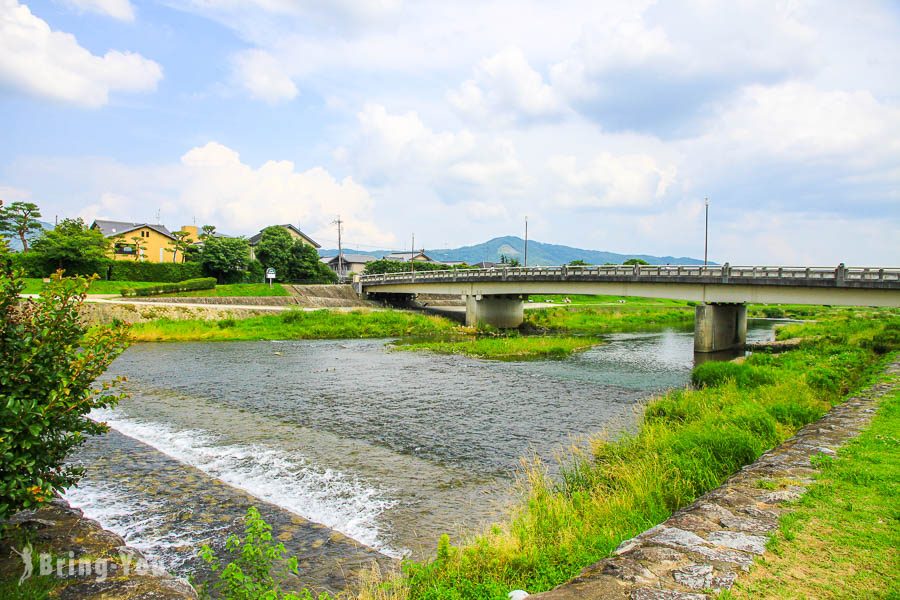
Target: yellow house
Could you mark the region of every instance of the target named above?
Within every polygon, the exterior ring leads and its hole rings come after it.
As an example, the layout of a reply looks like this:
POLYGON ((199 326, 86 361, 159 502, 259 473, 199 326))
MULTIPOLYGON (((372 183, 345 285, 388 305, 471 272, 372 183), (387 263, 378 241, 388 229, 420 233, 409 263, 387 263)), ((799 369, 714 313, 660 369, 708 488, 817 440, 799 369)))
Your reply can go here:
MULTIPOLYGON (((291 224, 283 224, 279 226, 287 230, 293 239, 298 240, 305 244, 317 249, 321 248, 320 244, 307 235, 298 228, 291 224)), ((251 259, 255 259, 255 248, 262 236, 262 231, 248 238, 248 243, 250 247, 250 251, 251 259)))
MULTIPOLYGON (((122 222, 102 220, 95 220, 90 228, 98 230, 106 237, 115 240, 110 255, 114 260, 138 260, 157 263, 166 262, 172 262, 173 257, 170 251, 170 242, 176 239, 165 226, 156 224, 122 222)), ((187 226, 181 229, 191 232, 190 238, 196 241, 196 227, 187 226)))

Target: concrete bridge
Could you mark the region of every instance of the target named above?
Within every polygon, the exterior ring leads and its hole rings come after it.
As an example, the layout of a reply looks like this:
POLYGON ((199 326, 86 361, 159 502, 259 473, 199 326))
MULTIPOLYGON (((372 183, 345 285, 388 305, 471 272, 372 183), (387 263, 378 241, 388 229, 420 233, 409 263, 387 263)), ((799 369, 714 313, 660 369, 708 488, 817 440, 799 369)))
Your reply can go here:
POLYGON ((714 352, 742 347, 746 341, 746 303, 900 307, 900 268, 828 267, 731 266, 727 264, 719 266, 580 266, 467 269, 363 275, 354 282, 358 292, 398 302, 412 299, 419 293, 460 295, 466 301, 466 322, 470 325, 485 323, 501 328, 519 327, 524 319, 524 302, 529 294, 568 294, 613 295, 677 299, 697 302, 694 339, 696 352, 714 352))

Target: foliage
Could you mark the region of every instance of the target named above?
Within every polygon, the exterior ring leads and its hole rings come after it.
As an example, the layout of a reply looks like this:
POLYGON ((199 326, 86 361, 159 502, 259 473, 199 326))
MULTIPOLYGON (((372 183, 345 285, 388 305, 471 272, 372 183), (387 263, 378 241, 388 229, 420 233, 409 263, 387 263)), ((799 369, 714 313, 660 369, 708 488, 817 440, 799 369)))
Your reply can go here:
POLYGON ((275 284, 271 285, 263 283, 242 283, 240 284, 234 284, 218 285, 212 289, 166 294, 165 297, 281 297, 285 297, 290 295, 281 284, 275 284))
POLYGON ((189 250, 192 246, 195 240, 189 237, 191 232, 180 230, 178 231, 172 232, 174 239, 168 241, 168 247, 166 251, 171 253, 173 258, 171 262, 176 263, 177 261, 178 253, 182 252, 182 258, 181 263, 185 262, 185 258, 189 250))
POLYGON ((86 417, 93 408, 112 406, 119 398, 106 382, 100 389, 92 389, 91 384, 127 346, 128 330, 120 324, 88 331, 80 321, 78 311, 90 282, 83 278, 64 278, 57 274, 38 299, 21 301, 18 297, 23 285, 20 273, 13 271, 5 252, 0 250, 0 421, 0 453, 3 457, 3 467, 0 471, 0 521, 19 509, 34 507, 48 501, 55 491, 60 491, 74 484, 82 473, 82 469, 64 462, 67 454, 85 440, 85 436, 104 432, 106 427, 86 417))
POLYGON ((163 319, 132 325, 131 337, 137 341, 226 341, 249 340, 379 338, 414 336, 429 336, 452 333, 456 325, 444 318, 400 311, 385 311, 359 310, 340 312, 323 309, 314 311, 286 311, 278 315, 267 315, 236 320, 235 326, 222 330, 214 324, 204 319, 178 320, 163 319))
POLYGON ((0 203, 0 234, 13 235, 18 237, 22 245, 23 252, 29 252, 28 242, 29 234, 42 230, 42 225, 37 219, 42 216, 37 205, 33 203, 17 201, 4 208, 0 203))
POLYGON ((248 265, 243 277, 242 283, 247 284, 259 284, 265 282, 265 270, 262 264, 259 260, 254 259, 249 261, 248 265))
POLYGON ((90 229, 80 217, 76 219, 63 219, 54 229, 45 231, 33 243, 33 252, 49 265, 53 265, 57 269, 62 269, 69 273, 84 273, 88 270, 102 270, 110 247, 110 242, 100 231, 90 229))
POLYGON ((121 261, 109 261, 108 279, 112 281, 134 281, 172 283, 202 277, 202 267, 196 263, 188 263, 182 264, 121 261))
POLYGON ((396 273, 409 272, 412 270, 421 272, 428 271, 459 269, 470 269, 474 267, 465 264, 457 265, 449 265, 438 263, 423 261, 401 262, 401 261, 386 259, 380 259, 366 264, 364 274, 396 273))
POLYGON ((588 266, 592 263, 589 263, 581 259, 576 259, 571 261, 567 264, 570 266, 588 266))
POLYGON ((291 281, 299 283, 337 283, 338 275, 320 260, 317 250, 309 245, 296 240, 291 250, 292 254, 292 262, 290 266, 290 273, 291 281))
POLYGON ((773 383, 773 376, 764 367, 756 367, 746 363, 738 364, 732 362, 710 361, 697 366, 692 370, 691 383, 698 388, 720 386, 728 381, 733 381, 740 388, 751 388, 773 383))
MULTIPOLYGON (((119 282, 94 279, 91 283, 87 291, 88 294, 119 294, 123 287, 144 287, 156 285, 156 282, 119 282)), ((23 293, 30 294, 37 294, 41 293, 45 286, 44 279, 26 278, 23 293)))
POLYGON ((771 376, 771 382, 741 387, 728 377, 701 389, 672 391, 649 403, 637 432, 613 440, 601 435, 590 440, 589 448, 577 445, 558 467, 558 476, 537 460, 524 469, 525 494, 508 519, 458 546, 443 543, 435 560, 405 563, 401 583, 412 598, 501 598, 511 589, 524 589, 532 593, 546 590, 575 576, 583 568, 610 554, 620 542, 654 525, 716 485, 767 450, 792 435, 799 427, 820 417, 849 390, 861 384, 879 363, 878 355, 860 345, 884 326, 883 315, 834 320, 791 329, 807 341, 797 349, 780 354, 752 354, 745 363, 771 376), (838 385, 828 390, 812 385, 806 376, 813 368, 828 374, 838 385))
POLYGON ((900 598, 900 581, 896 576, 900 562, 900 528, 896 527, 897 511, 896 499, 900 493, 900 440, 896 437, 900 427, 900 393, 896 389, 883 399, 869 427, 839 450, 836 460, 822 457, 819 461, 820 474, 791 512, 782 516, 779 529, 770 543, 771 552, 755 564, 748 574, 742 574, 728 596, 731 600, 744 598, 900 598))
MULTIPOLYGON (((250 507, 246 514, 244 536, 230 535, 226 540, 225 549, 231 559, 225 566, 208 545, 202 546, 199 555, 218 579, 212 585, 206 584, 200 586, 200 598, 217 598, 223 600, 311 600, 315 597, 307 590, 297 593, 282 590, 281 583, 286 576, 298 573, 298 561, 296 557, 288 557, 283 543, 274 543, 271 526, 262 518, 256 507, 250 507)), ((319 600, 328 599, 328 594, 318 596, 319 600)))
POLYGON ((277 281, 290 281, 290 267, 293 261, 292 249, 294 244, 294 239, 287 229, 278 225, 266 227, 262 232, 259 241, 254 249, 254 254, 265 269, 272 268, 276 270, 277 281))
POLYGON ((510 257, 504 254, 501 254, 499 263, 507 267, 517 267, 521 266, 520 261, 516 258, 510 257))
POLYGON ((666 327, 687 327, 693 324, 694 311, 687 306, 645 306, 624 304, 615 306, 581 307, 570 306, 526 311, 524 329, 543 331, 594 334, 617 331, 634 330, 651 330, 666 327))
POLYGON ((249 262, 249 246, 245 238, 239 237, 219 237, 211 236, 206 239, 201 257, 201 264, 205 275, 216 277, 219 283, 237 283, 243 278, 243 273, 249 262))
POLYGON ((623 261, 622 265, 649 265, 648 261, 638 258, 631 258, 623 261))
POLYGON ((187 280, 176 283, 164 283, 150 286, 134 287, 128 287, 122 288, 120 292, 122 296, 129 297, 142 296, 153 296, 162 294, 214 289, 217 283, 215 278, 199 278, 187 280))

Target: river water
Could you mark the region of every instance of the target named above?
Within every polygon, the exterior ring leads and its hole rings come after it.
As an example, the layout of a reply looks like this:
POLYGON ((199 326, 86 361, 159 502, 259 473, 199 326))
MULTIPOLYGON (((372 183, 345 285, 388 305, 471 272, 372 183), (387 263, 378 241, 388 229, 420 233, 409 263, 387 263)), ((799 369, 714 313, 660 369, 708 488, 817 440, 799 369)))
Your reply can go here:
MULTIPOLYGON (((523 457, 538 455, 552 465, 554 454, 583 435, 603 430, 614 434, 635 425, 641 401, 661 390, 686 385, 693 364, 692 335, 686 331, 607 335, 606 343, 562 361, 497 362, 425 353, 391 351, 384 340, 137 344, 113 363, 106 376, 127 375, 129 398, 111 410, 96 411, 92 416, 111 425, 111 433, 89 441, 74 458, 88 468, 84 480, 67 494, 69 501, 143 551, 158 564, 184 576, 198 571, 196 548, 205 542, 220 550, 227 534, 240 531, 240 518, 249 506, 257 506, 289 551, 300 558, 303 583, 333 591, 374 560, 429 556, 442 532, 457 537, 499 517, 512 499, 516 472, 523 457)), ((752 340, 771 339, 772 322, 753 321, 747 336, 752 340)))

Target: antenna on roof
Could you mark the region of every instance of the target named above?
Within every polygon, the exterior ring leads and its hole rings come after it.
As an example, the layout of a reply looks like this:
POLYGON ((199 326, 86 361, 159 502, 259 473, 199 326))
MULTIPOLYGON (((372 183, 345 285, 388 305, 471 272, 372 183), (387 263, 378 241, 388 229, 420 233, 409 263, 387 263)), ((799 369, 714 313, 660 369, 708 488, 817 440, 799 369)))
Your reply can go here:
POLYGON ((158 208, 156 212, 156 224, 159 225, 160 223, 160 209, 158 208))

